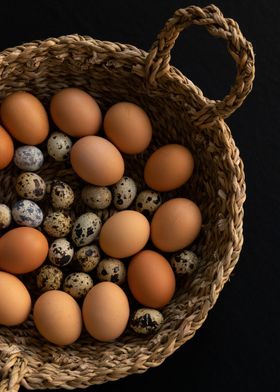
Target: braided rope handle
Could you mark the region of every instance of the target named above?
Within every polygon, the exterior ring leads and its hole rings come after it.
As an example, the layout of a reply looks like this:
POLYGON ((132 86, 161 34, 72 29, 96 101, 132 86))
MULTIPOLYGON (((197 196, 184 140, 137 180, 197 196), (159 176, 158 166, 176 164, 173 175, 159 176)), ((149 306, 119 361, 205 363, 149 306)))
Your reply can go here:
POLYGON ((27 360, 21 356, 20 350, 16 347, 12 345, 8 347, 6 344, 0 344, 0 379, 0 392, 16 392, 20 389, 20 384, 25 375, 27 371, 27 360), (1 366, 1 362, 5 362, 3 366, 1 366))
POLYGON ((237 73, 235 81, 228 94, 221 100, 210 100, 206 98, 207 104, 199 114, 199 117, 207 118, 207 112, 209 117, 213 116, 225 118, 229 117, 243 102, 251 90, 255 74, 254 59, 254 53, 251 43, 246 40, 242 34, 237 23, 231 19, 225 18, 219 9, 213 5, 203 8, 192 6, 186 8, 178 9, 174 14, 172 18, 167 21, 164 27, 158 35, 148 54, 145 67, 146 78, 150 84, 156 86, 157 80, 169 72, 170 67, 171 51, 179 34, 185 29, 193 25, 205 26, 209 33, 215 37, 224 38, 227 42, 228 51, 235 62, 237 67, 237 73))

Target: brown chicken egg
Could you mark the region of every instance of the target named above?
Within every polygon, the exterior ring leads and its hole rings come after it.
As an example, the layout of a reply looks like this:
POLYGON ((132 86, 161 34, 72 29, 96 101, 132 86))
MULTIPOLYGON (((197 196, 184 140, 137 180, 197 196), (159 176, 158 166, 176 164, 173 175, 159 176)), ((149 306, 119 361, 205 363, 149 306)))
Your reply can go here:
POLYGON ((28 145, 36 145, 41 143, 48 137, 49 127, 48 117, 45 109, 41 102, 33 95, 27 92, 20 91, 11 94, 4 99, 1 106, 1 115, 3 123, 6 128, 16 140, 28 145))
POLYGON ((112 143, 102 137, 96 136, 87 136, 78 140, 74 145, 71 151, 71 163, 74 170, 81 178, 91 184, 102 186, 106 186, 114 184, 120 180, 124 172, 124 161, 120 153, 112 143))
POLYGON ((0 170, 1 170, 8 166, 11 161, 12 161, 14 153, 14 146, 13 141, 9 134, 6 132, 4 128, 0 126, 0 170))
POLYGON ((102 121, 102 116, 101 111, 97 103, 89 94, 82 90, 77 88, 65 88, 54 95, 51 101, 50 108, 51 115, 53 120, 60 130, 73 137, 82 137, 96 134, 100 129, 102 121))

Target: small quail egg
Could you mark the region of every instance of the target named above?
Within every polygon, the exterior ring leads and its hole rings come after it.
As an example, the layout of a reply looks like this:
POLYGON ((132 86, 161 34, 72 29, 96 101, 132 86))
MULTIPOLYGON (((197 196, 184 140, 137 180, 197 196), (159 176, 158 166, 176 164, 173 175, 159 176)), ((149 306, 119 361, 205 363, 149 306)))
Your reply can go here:
POLYGON ((136 203, 136 210, 144 215, 149 219, 161 204, 162 203, 162 199, 160 193, 150 190, 144 190, 137 196, 136 203))
POLYGON ((74 272, 76 273, 72 273, 66 277, 63 286, 63 290, 67 293, 69 294, 76 299, 78 299, 85 296, 88 292, 93 286, 93 281, 91 277, 87 274, 83 272, 74 272))
POLYGON ((177 253, 172 256, 170 262, 173 269, 175 273, 179 275, 190 274, 195 270, 199 262, 199 260, 195 253, 191 251, 187 250, 184 250, 177 253))
POLYGON ((79 247, 90 244, 94 239, 96 239, 99 234, 101 227, 101 219, 94 213, 89 212, 82 215, 78 218, 74 224, 72 232, 72 239, 76 245, 79 247))
POLYGON ((148 334, 153 333, 157 331, 161 325, 164 319, 162 314, 158 310, 146 308, 139 308, 133 315, 130 324, 131 327, 136 333, 141 334, 148 334))
POLYGON ((50 265, 44 265, 39 271, 38 275, 37 276, 37 287, 43 292, 51 290, 57 290, 61 287, 63 279, 63 275, 62 271, 58 268, 54 266, 50 265))
POLYGON ((102 223, 106 222, 109 218, 118 212, 120 212, 113 207, 112 208, 110 207, 111 208, 107 208, 100 210, 98 210, 96 209, 91 212, 93 212, 101 219, 102 223))
POLYGON ((112 199, 112 195, 110 190, 109 189, 109 188, 102 186, 98 186, 88 185, 83 188, 81 195, 83 202, 88 206, 93 209, 104 209, 108 207, 111 203, 112 199))
POLYGON ((55 181, 52 183, 51 196, 51 202, 53 206, 53 207, 61 209, 66 209, 70 207, 73 204, 74 200, 74 193, 71 187, 67 184, 61 181, 55 181))
POLYGON ((44 181, 40 176, 35 173, 30 172, 26 172, 19 175, 16 181, 16 191, 20 197, 31 200, 36 201, 42 200, 44 198, 46 191, 46 185, 44 181))
POLYGON ((71 140, 68 136, 63 133, 59 132, 53 132, 48 140, 47 145, 48 154, 57 161, 64 161, 68 159, 69 158, 72 145, 72 141, 71 140))
POLYGON ((11 221, 12 217, 10 208, 6 205, 4 204, 0 204, 0 230, 7 228, 11 223, 11 221))
POLYGON ((99 262, 101 257, 100 255, 100 251, 97 245, 88 245, 90 246, 85 246, 81 248, 76 252, 75 257, 75 258, 81 267, 84 273, 85 272, 89 272, 93 270, 97 265, 99 262))
POLYGON ((63 267, 70 263, 74 255, 74 249, 70 242, 65 238, 59 238, 52 242, 49 248, 49 253, 48 255, 51 262, 53 264, 59 267, 63 267))
POLYGON ((39 170, 43 165, 44 161, 44 159, 42 151, 38 148, 34 146, 25 145, 20 147, 16 149, 14 156, 14 162, 17 167, 24 171, 28 171, 31 172, 39 170))
POLYGON ((58 238, 67 236, 70 232, 72 227, 72 222, 71 217, 67 216, 62 212, 60 211, 56 211, 58 212, 50 212, 45 218, 43 223, 43 227, 46 233, 53 237, 58 238))
POLYGON ((101 260, 97 267, 97 275, 99 280, 102 281, 109 281, 116 284, 120 285, 124 283, 126 278, 126 270, 125 266, 123 262, 117 259, 109 258, 108 258, 101 260))
POLYGON ((35 202, 28 200, 20 200, 16 202, 12 208, 12 215, 14 220, 17 224, 21 226, 36 227, 40 226, 43 220, 43 213, 41 209, 35 202))
POLYGON ((124 176, 114 185, 112 190, 113 192, 113 202, 116 209, 121 210, 127 209, 132 203, 135 198, 137 193, 137 189, 135 181, 131 178, 126 176, 124 176))

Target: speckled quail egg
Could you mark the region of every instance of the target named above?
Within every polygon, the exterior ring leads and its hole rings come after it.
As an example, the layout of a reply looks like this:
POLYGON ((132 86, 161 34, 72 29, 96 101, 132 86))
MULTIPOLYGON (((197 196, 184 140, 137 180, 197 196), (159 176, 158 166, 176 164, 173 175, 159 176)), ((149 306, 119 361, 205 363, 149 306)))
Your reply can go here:
POLYGON ((31 172, 26 172, 19 175, 16 181, 16 191, 20 197, 31 200, 35 201, 39 201, 43 199, 45 195, 46 191, 46 185, 44 181, 40 176, 35 173, 31 172))
POLYGON ((83 272, 74 272, 76 273, 72 273, 66 277, 63 286, 63 290, 67 293, 69 294, 76 299, 78 299, 84 297, 93 286, 93 281, 91 277, 87 274, 83 272))
POLYGON ((37 287, 43 292, 51 290, 57 290, 61 287, 63 279, 63 275, 62 271, 58 268, 54 266, 50 265, 44 265, 39 271, 39 272, 37 276, 37 287))
POLYGON ((102 281, 109 281, 116 284, 120 285, 124 283, 126 278, 126 270, 125 266, 123 262, 117 259, 111 258, 108 258, 101 260, 97 267, 97 275, 99 280, 102 281))
POLYGON ((0 230, 7 228, 11 223, 12 216, 10 208, 8 206, 4 204, 0 204, 0 230))
POLYGON ((14 162, 17 167, 24 171, 34 172, 35 171, 39 170, 43 165, 44 161, 44 157, 42 151, 38 148, 34 146, 26 145, 20 147, 16 149, 14 156, 14 162))
POLYGON ((116 208, 116 209, 121 210, 127 209, 132 203, 136 196, 137 192, 137 187, 135 182, 132 178, 125 176, 124 176, 114 185, 112 189, 113 195, 113 203, 116 208))
POLYGON ((199 260, 195 253, 189 250, 184 250, 174 254, 171 258, 170 263, 175 273, 179 275, 191 274, 196 268, 199 262, 199 260))
POLYGON ((19 200, 13 205, 12 210, 12 216, 14 220, 18 225, 22 226, 35 227, 33 228, 40 226, 43 220, 43 213, 41 209, 35 202, 28 200, 19 200))
POLYGON ((83 202, 88 206, 93 209, 104 209, 108 207, 111 203, 112 199, 112 194, 108 187, 100 186, 88 185, 83 188, 81 195, 83 202))
POLYGON ((58 212, 50 212, 45 218, 43 223, 43 227, 46 233, 53 237, 58 238, 64 237, 68 235, 70 232, 72 228, 72 220, 70 216, 68 216, 62 212, 60 211, 56 211, 58 212))
POLYGON ((93 270, 98 264, 101 258, 99 247, 96 245, 89 245, 81 248, 76 252, 75 257, 76 260, 79 264, 84 272, 89 272, 93 270))
POLYGON ((158 310, 147 308, 139 308, 133 315, 131 319, 130 325, 131 327, 136 333, 141 334, 148 334, 156 332, 160 327, 164 319, 162 314, 158 310))
POLYGON ((74 255, 74 249, 70 242, 65 238, 59 238, 52 242, 49 248, 49 253, 48 255, 50 260, 52 264, 59 267, 63 267, 70 263, 74 255))
POLYGON ((57 180, 52 183, 51 193, 50 191, 51 202, 54 208, 62 209, 66 209, 70 207, 73 204, 74 200, 74 193, 71 187, 67 184, 62 181, 57 180))
POLYGON ((90 244, 94 239, 96 239, 99 234, 101 227, 101 220, 95 213, 89 212, 82 215, 75 221, 72 232, 72 239, 76 245, 79 247, 90 244))
POLYGON ((47 145, 48 154, 57 161, 64 161, 68 159, 69 158, 72 145, 72 141, 71 140, 68 136, 63 133, 59 132, 53 132, 48 140, 47 145))
POLYGON ((110 217, 119 212, 119 211, 114 208, 114 207, 111 207, 100 210, 95 209, 91 212, 93 212, 101 219, 102 223, 106 222, 110 217))
POLYGON ((157 209, 162 203, 162 199, 160 193, 150 190, 145 190, 140 193, 139 194, 136 199, 136 210, 144 215, 148 218, 150 218, 157 209))

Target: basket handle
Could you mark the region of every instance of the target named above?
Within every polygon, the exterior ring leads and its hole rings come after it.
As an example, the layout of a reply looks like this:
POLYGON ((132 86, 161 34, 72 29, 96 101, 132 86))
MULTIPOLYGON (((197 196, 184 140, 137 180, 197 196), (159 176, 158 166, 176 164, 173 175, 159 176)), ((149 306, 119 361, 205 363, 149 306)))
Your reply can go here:
MULTIPOLYGON (((8 358, 5 362, 4 366, 0 369, 1 373, 0 374, 0 392, 16 392, 19 390, 21 382, 25 375, 27 371, 27 360, 21 356, 19 350, 15 349, 14 351, 13 347, 9 347, 9 354, 8 358)), ((3 354, 3 352, 0 353, 3 354)))
POLYGON ((228 51, 235 62, 237 67, 237 73, 235 81, 228 94, 221 100, 211 100, 206 98, 207 104, 198 114, 199 117, 205 119, 212 116, 226 118, 230 116, 243 102, 251 90, 254 78, 255 71, 254 62, 254 53, 251 43, 246 40, 242 34, 237 23, 234 20, 225 18, 219 9, 213 5, 202 8, 195 6, 179 9, 175 12, 172 18, 167 21, 164 27, 158 35, 156 40, 153 44, 146 59, 145 70, 146 77, 150 85, 156 86, 157 80, 169 72, 171 55, 170 54, 177 38, 182 31, 192 25, 204 25, 211 35, 225 39, 227 42, 228 51))

